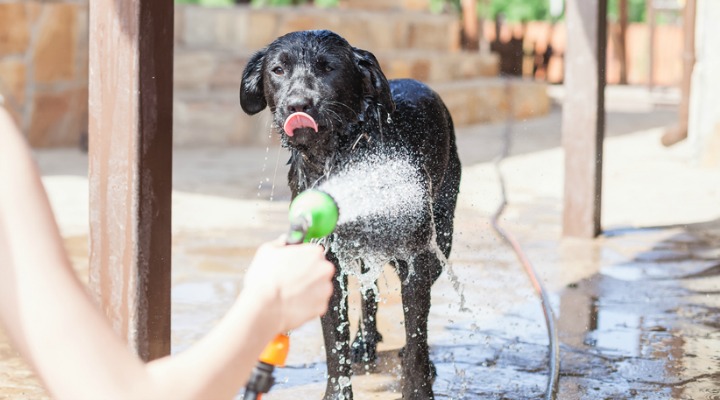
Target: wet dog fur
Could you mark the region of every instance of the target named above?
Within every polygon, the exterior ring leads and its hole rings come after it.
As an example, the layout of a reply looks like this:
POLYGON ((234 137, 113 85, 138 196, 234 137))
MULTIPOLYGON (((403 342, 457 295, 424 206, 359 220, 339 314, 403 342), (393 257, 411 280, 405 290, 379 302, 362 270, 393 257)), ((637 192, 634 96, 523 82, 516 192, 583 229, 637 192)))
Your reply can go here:
MULTIPOLYGON (((320 183, 331 175, 333 170, 352 158, 389 149, 401 149, 414 160, 430 200, 427 209, 427 223, 414 232, 405 232, 403 236, 415 252, 413 259, 398 259, 389 254, 402 282, 401 290, 405 320, 406 344, 402 354, 402 394, 404 399, 428 400, 434 398, 432 388, 436 372, 429 358, 427 326, 431 300, 431 286, 442 272, 443 259, 427 245, 413 245, 421 237, 436 241, 445 258, 449 256, 452 244, 453 222, 461 171, 451 116, 439 96, 421 82, 407 79, 387 81, 373 53, 352 46, 343 38, 331 31, 303 31, 286 34, 252 56, 243 73, 240 94, 241 109, 252 116, 269 106, 272 113, 274 129, 281 133, 281 143, 291 151, 288 181, 293 196, 320 183), (283 123, 289 115, 298 111, 305 112, 317 121, 318 133, 309 128, 297 129, 291 137, 283 131, 283 123)), ((376 357, 377 344, 382 338, 376 327, 377 300, 372 290, 363 294, 360 328, 351 345, 347 311, 347 298, 343 293, 347 286, 347 274, 337 268, 329 311, 321 318, 327 358, 328 378, 325 396, 327 400, 352 399, 350 380, 352 366, 347 361, 373 363, 376 357)), ((328 258, 338 266, 338 255, 329 250, 328 258)), ((373 237, 361 237, 361 241, 369 244, 373 237)), ((335 232, 350 235, 354 232, 335 232)))

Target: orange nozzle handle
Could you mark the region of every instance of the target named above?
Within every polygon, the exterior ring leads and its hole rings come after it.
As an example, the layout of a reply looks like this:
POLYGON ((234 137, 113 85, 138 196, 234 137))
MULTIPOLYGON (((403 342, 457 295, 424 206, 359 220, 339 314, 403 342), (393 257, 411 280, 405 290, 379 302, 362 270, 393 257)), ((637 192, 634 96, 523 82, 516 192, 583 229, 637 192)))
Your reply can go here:
POLYGON ((261 354, 259 360, 262 362, 278 367, 284 367, 289 350, 290 341, 288 335, 284 334, 278 334, 274 339, 274 340, 267 345, 261 354))

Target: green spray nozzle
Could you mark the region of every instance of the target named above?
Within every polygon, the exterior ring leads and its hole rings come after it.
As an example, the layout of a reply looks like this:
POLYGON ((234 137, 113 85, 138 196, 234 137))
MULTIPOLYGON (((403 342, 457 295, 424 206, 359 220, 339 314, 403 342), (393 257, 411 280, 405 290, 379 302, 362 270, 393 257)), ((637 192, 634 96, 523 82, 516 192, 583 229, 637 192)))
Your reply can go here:
POLYGON ((321 238, 326 236, 333 232, 337 223, 339 215, 338 206, 332 197, 327 193, 317 190, 308 190, 298 195, 291 203, 289 211, 289 218, 291 225, 287 240, 287 244, 297 244, 308 240, 321 238))
MULTIPOLYGON (((339 215, 337 204, 331 196, 324 192, 316 190, 308 190, 298 195, 291 203, 289 212, 290 228, 286 241, 287 245, 300 244, 307 240, 322 238, 332 233, 337 223, 339 215)), ((276 366, 284 366, 289 348, 289 337, 285 334, 279 334, 265 349, 261 355, 260 361, 253 371, 246 387, 244 399, 260 399, 262 394, 268 392, 274 383, 273 371, 276 366)))

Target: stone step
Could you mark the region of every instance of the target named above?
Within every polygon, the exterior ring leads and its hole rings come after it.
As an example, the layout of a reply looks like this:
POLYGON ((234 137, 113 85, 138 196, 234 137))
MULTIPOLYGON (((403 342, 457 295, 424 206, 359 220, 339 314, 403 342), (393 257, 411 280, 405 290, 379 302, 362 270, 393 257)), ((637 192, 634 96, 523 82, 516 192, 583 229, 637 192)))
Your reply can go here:
MULTIPOLYGON (((265 145, 278 139, 274 137, 269 140, 271 121, 268 109, 254 116, 248 116, 240 109, 238 89, 219 88, 208 92, 176 90, 174 105, 174 139, 176 144, 181 146, 206 145, 265 145)), ((545 84, 526 80, 507 80, 499 78, 479 78, 454 82, 431 84, 443 99, 451 113, 456 127, 504 120, 512 109, 515 118, 521 119, 543 115, 549 111, 550 103, 545 84)))
POLYGON ((389 79, 408 77, 431 83, 440 83, 484 77, 494 77, 498 75, 499 69, 499 56, 494 53, 446 52, 431 52, 407 51, 405 52, 384 52, 376 54, 383 70, 389 79))
POLYGON ((293 31, 313 29, 329 29, 345 37, 352 45, 375 52, 400 50, 459 51, 460 26, 459 19, 456 15, 406 11, 384 11, 341 9, 323 9, 310 6, 294 7, 252 8, 248 6, 220 7, 205 7, 177 4, 175 15, 175 40, 176 48, 210 49, 236 51, 258 50, 282 35, 293 31))
POLYGON ((268 137, 270 130, 270 114, 266 110, 254 116, 249 116, 242 111, 239 102, 239 90, 219 89, 211 92, 183 91, 175 90, 173 105, 173 139, 175 145, 186 146, 193 146, 260 145, 268 142, 268 137))
MULTIPOLYGON (((487 54, 463 52, 453 53, 446 53, 434 51, 413 51, 381 52, 376 54, 384 72, 389 79, 408 77, 431 83, 439 83, 483 77, 492 77, 498 75, 499 61, 497 54, 487 54)), ((239 87, 242 72, 253 52, 231 52, 212 50, 183 50, 179 49, 175 51, 174 68, 175 89, 207 91, 222 88, 239 87)))
POLYGON ((521 79, 486 78, 471 80, 459 81, 434 85, 430 85, 441 97, 451 113, 454 124, 458 127, 481 123, 496 122, 505 120, 511 110, 516 119, 523 119, 545 115, 550 111, 551 101, 547 91, 547 85, 543 82, 521 79))

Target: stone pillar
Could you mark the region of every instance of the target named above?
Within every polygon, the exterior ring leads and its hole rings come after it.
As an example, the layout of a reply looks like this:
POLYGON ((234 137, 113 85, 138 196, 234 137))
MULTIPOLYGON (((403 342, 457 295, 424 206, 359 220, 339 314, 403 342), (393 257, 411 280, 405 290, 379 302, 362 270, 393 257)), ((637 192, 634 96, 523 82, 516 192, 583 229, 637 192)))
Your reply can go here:
POLYGON ((696 63, 693 71, 688 132, 688 137, 697 160, 701 163, 707 165, 720 165, 720 72, 720 29, 720 25, 716 22, 720 20, 720 3, 716 0, 697 0, 696 27, 696 63))
POLYGON ((0 90, 10 111, 33 146, 77 145, 82 133, 87 130, 87 0, 49 2, 45 1, 18 1, 0 2, 0 90))

